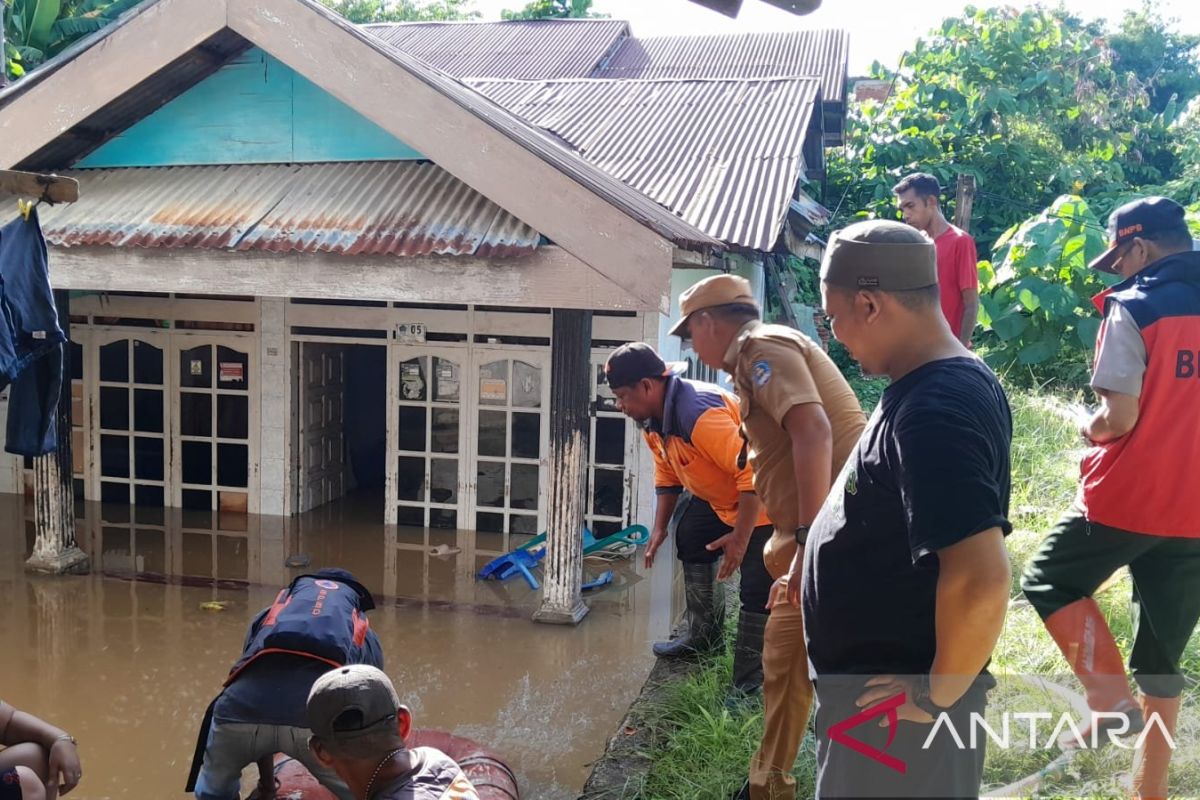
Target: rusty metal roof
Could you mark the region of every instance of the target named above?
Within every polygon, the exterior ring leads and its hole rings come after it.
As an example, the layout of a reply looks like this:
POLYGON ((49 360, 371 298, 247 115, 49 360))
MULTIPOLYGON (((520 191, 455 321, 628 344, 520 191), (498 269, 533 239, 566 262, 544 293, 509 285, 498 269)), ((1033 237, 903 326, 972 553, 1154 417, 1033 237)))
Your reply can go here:
POLYGON ((434 164, 421 162, 362 162, 329 164, 208 166, 78 170, 67 173, 78 179, 87 202, 44 209, 40 214, 47 241, 62 247, 93 245, 215 249, 400 256, 447 255, 490 257, 519 257, 535 251, 541 238, 537 232, 434 164))
MULTIPOLYGON (((316 0, 293 0, 313 14, 348 34, 356 43, 346 55, 349 60, 359 55, 356 47, 367 47, 384 56, 400 69, 434 89, 485 124, 489 126, 644 227, 679 247, 702 252, 720 251, 721 243, 635 190, 621 183, 524 121, 462 83, 418 57, 393 46, 341 18, 316 0)), ((219 68, 221 63, 251 43, 226 27, 191 51, 183 54, 157 74, 131 88, 116 100, 60 134, 15 166, 34 171, 63 170, 115 134, 127 128, 219 68), (218 41, 223 47, 209 48, 212 41, 218 41)), ((0 119, 8 112, 8 104, 32 85, 52 78, 66 64, 105 41, 119 25, 111 25, 83 39, 59 57, 23 78, 12 92, 0 92, 0 119)), ((138 13, 157 6, 161 0, 145 0, 138 13)), ((131 14, 128 25, 137 17, 131 14)))
POLYGON ((635 78, 738 78, 815 76, 821 79, 823 102, 840 103, 844 101, 848 68, 849 34, 842 30, 796 30, 779 32, 633 38, 624 39, 613 55, 590 76, 614 79, 635 78))
POLYGON ((649 80, 469 81, 478 91, 559 139, 594 165, 650 197, 714 238, 745 248, 769 251, 778 237, 803 166, 803 148, 815 102, 819 96, 819 82, 815 77, 723 80, 649 80))
POLYGON ((602 19, 547 19, 497 22, 450 22, 369 24, 361 27, 392 45, 456 77, 539 79, 587 77, 630 30, 626 21, 602 19))

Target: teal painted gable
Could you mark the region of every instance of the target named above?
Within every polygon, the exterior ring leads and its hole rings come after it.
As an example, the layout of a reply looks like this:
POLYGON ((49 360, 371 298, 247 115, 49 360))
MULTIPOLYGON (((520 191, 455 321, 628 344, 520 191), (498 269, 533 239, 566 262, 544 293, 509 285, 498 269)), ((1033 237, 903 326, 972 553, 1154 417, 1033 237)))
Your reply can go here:
POLYGON ((93 151, 74 166, 98 168, 148 166, 391 160, 424 160, 420 154, 263 51, 256 47, 222 67, 219 71, 93 151))

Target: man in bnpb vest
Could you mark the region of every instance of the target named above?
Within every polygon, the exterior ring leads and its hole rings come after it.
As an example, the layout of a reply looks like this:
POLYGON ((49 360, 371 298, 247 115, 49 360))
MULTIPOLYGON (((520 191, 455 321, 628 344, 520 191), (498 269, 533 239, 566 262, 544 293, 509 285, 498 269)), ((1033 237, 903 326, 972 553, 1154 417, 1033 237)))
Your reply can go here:
POLYGON ((652 650, 659 657, 675 657, 710 652, 723 641, 724 609, 719 585, 741 567, 740 594, 742 604, 735 643, 732 700, 757 692, 762 686, 762 651, 771 579, 763 563, 763 549, 772 532, 771 523, 754 489, 752 472, 746 463, 739 464, 741 419, 734 396, 714 384, 683 379, 684 364, 667 365, 653 347, 635 342, 615 350, 606 362, 605 375, 622 411, 643 426, 643 435, 655 461, 656 517, 644 560, 648 568, 673 527, 677 554, 683 567, 687 624, 671 641, 655 643, 652 650))
MULTIPOLYGON (((1122 280, 1095 299, 1102 316, 1091 385, 1101 401, 1097 410, 1081 420, 1081 433, 1092 445, 1082 460, 1080 486, 1073 509, 1055 526, 1025 572, 1022 588, 1085 687, 1091 710, 1119 715, 1106 720, 1115 731, 1137 732, 1148 726, 1135 755, 1135 791, 1140 798, 1166 798, 1171 747, 1184 681, 1178 663, 1200 615, 1200 512, 1196 466, 1200 461, 1200 253, 1194 252, 1182 207, 1168 198, 1149 197, 1119 207, 1109 218, 1110 249, 1090 265, 1122 280), (1130 666, 1141 694, 1140 705, 1131 693, 1120 653, 1093 594, 1117 569, 1129 566, 1137 617, 1130 666)), ((1091 729, 1082 732, 1090 746, 1091 729)))
POLYGON ((801 612, 795 596, 807 530, 830 489, 832 476, 840 470, 866 422, 852 389, 822 348, 794 329, 760 323, 760 309, 745 278, 719 274, 700 282, 683 293, 680 303, 682 318, 670 333, 692 341, 692 348, 706 365, 730 373, 739 397, 746 445, 740 460, 754 468, 754 486, 775 528, 764 549, 764 564, 776 583, 772 586, 763 652, 764 736, 751 766, 746 792, 754 800, 790 800, 795 797, 795 781, 791 773, 807 725, 812 699, 801 612))
POLYGON ((193 791, 199 800, 238 800, 241 771, 252 762, 258 764, 260 798, 267 800, 275 796, 273 761, 276 753, 286 754, 304 765, 314 777, 343 800, 357 800, 340 777, 317 759, 310 749, 306 705, 314 683, 329 670, 349 664, 365 664, 383 668, 382 648, 365 615, 376 606, 370 592, 344 569, 324 569, 310 575, 301 575, 279 592, 274 604, 260 612, 249 627, 241 657, 230 670, 223 690, 206 712, 186 790, 193 791))

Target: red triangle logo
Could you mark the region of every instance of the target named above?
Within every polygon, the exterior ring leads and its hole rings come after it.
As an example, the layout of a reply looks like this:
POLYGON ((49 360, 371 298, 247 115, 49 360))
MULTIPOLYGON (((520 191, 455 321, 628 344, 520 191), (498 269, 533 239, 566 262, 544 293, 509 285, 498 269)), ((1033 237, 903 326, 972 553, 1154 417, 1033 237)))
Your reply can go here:
POLYGON ((906 774, 906 764, 901 760, 884 752, 893 744, 899 720, 897 709, 906 702, 906 693, 900 693, 830 727, 827 733, 830 740, 841 744, 901 774, 906 774), (885 714, 890 724, 888 738, 883 751, 849 735, 848 731, 885 714))

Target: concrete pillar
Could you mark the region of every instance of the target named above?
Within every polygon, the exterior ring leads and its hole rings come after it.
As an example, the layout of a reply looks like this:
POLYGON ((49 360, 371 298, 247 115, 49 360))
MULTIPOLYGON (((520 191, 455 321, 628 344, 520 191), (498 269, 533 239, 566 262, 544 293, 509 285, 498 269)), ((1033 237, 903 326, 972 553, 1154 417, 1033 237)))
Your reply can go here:
POLYGON ((587 311, 555 309, 552 313, 550 431, 550 493, 548 533, 541 606, 532 618, 539 623, 578 624, 589 610, 582 600, 582 534, 585 524, 590 422, 590 349, 592 334, 592 313, 587 311))
MULTIPOLYGON (((56 420, 57 432, 57 451, 34 459, 34 500, 35 542, 31 556, 26 562, 27 571, 59 574, 66 573, 86 573, 90 566, 88 557, 78 546, 76 540, 73 480, 71 398, 71 347, 65 342, 62 348, 62 380, 56 420)), ((65 291, 55 291, 61 328, 69 333, 69 294, 65 291)))
POLYGON ((288 452, 289 398, 291 389, 290 358, 286 344, 286 300, 279 298, 260 298, 260 388, 259 513, 266 517, 288 515, 291 511, 288 500, 289 468, 288 452))

